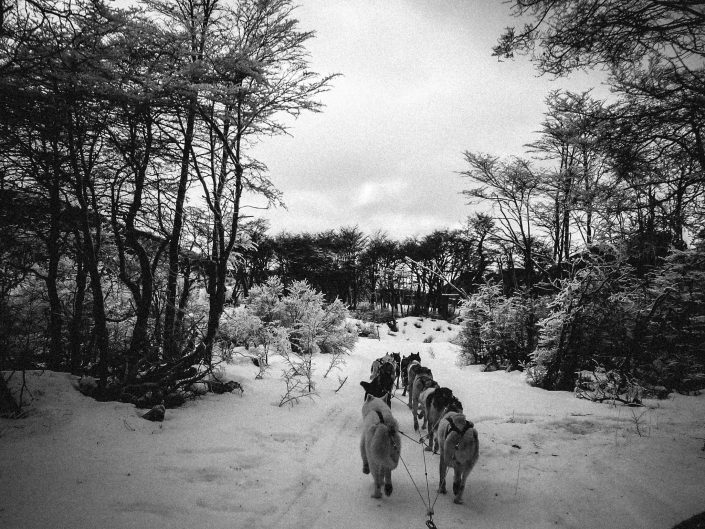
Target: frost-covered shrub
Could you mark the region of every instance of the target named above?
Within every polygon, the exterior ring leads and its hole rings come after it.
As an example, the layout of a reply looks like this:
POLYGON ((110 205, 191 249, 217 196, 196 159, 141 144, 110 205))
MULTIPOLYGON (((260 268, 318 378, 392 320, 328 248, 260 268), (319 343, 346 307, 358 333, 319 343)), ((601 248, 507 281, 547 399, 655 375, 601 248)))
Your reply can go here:
POLYGON ((219 330, 221 339, 226 340, 237 346, 247 346, 251 343, 259 345, 261 332, 264 327, 264 323, 260 317, 250 311, 247 306, 241 306, 231 310, 225 311, 223 320, 220 325, 219 330))
POLYGON ((221 321, 219 331, 219 340, 221 347, 221 355, 225 361, 232 360, 232 347, 243 346, 257 357, 261 368, 269 364, 269 353, 272 349, 276 350, 281 340, 282 329, 276 324, 269 322, 265 322, 256 315, 252 313, 247 306, 241 306, 234 309, 226 310, 221 321))
POLYGON ((255 315, 265 322, 271 322, 279 318, 279 314, 281 309, 281 299, 284 292, 284 288, 281 280, 277 277, 272 277, 263 284, 253 286, 248 295, 244 301, 244 305, 250 313, 255 315))
POLYGON ((241 307, 229 312, 221 324, 221 334, 224 341, 229 340, 244 345, 251 344, 264 351, 264 361, 267 361, 267 353, 270 349, 282 357, 285 367, 281 375, 287 387, 279 405, 298 402, 301 398, 316 396, 316 391, 311 359, 315 353, 331 355, 330 365, 324 376, 343 363, 343 356, 349 353, 357 340, 358 332, 355 325, 347 322, 349 314, 344 304, 339 300, 326 304, 322 293, 316 291, 305 281, 293 282, 287 292, 278 278, 272 278, 266 283, 253 288, 241 307))
POLYGON ((697 250, 674 251, 665 259, 663 267, 647 277, 649 303, 642 312, 642 316, 637 337, 640 347, 649 354, 639 369, 639 375, 645 382, 684 392, 688 392, 705 388, 705 310, 705 252, 697 250))
POLYGON ((292 330, 290 335, 293 351, 303 354, 326 353, 348 353, 352 348, 357 338, 357 333, 344 323, 349 315, 344 303, 337 299, 329 304, 325 305, 323 294, 314 290, 306 281, 292 283, 288 294, 281 298, 280 306, 277 312, 280 318, 280 324, 292 330))
POLYGON ((271 346, 279 353, 290 347, 294 354, 313 354, 317 353, 334 354, 348 353, 352 348, 357 338, 357 332, 353 325, 345 324, 349 314, 344 304, 339 300, 326 304, 322 293, 316 291, 305 281, 293 282, 286 294, 279 278, 271 278, 266 284, 253 287, 250 295, 245 300, 242 306, 226 314, 222 323, 221 335, 225 340, 230 340, 238 345, 253 345, 263 347, 266 353, 271 346), (284 329, 289 343, 285 346, 282 340, 282 329, 284 329))
POLYGON ((517 294, 509 297, 503 295, 500 285, 486 284, 461 305, 462 322, 457 341, 462 347, 461 357, 466 364, 475 364, 482 363, 496 365, 506 364, 517 367, 527 361, 536 344, 538 328, 537 321, 545 312, 545 300, 533 298, 517 294))
POLYGON ((639 313, 645 301, 640 289, 636 288, 635 280, 629 267, 620 262, 592 264, 577 272, 573 278, 562 281, 560 290, 550 303, 548 315, 539 322, 540 327, 538 346, 531 356, 530 382, 546 389, 574 390, 579 371, 593 371, 596 366, 605 370, 623 370, 638 361, 639 351, 635 346, 634 339, 639 313))
MULTIPOLYGON (((622 260, 607 262, 593 262, 576 273, 573 278, 564 280, 550 305, 550 313, 539 322, 540 334, 538 346, 532 355, 529 371, 531 383, 547 389, 579 389, 585 373, 612 373, 613 378, 624 382, 607 388, 610 398, 631 399, 633 393, 660 394, 667 388, 685 392, 705 388, 705 287, 705 254, 694 250, 672 252, 664 261, 663 266, 644 276, 637 274, 622 260)), ((605 388, 596 386, 592 391, 605 392, 605 388)))

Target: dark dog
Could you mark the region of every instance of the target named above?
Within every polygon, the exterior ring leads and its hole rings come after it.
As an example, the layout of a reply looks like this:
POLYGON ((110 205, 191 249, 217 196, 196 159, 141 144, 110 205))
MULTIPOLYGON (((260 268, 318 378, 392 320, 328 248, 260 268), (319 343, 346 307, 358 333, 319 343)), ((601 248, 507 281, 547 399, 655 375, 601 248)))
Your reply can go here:
POLYGON ((446 413, 448 412, 452 412, 463 413, 463 406, 460 400, 455 396, 453 396, 448 404, 446 409, 446 413))
POLYGON ((448 410, 448 406, 453 402, 454 397, 451 389, 444 387, 439 387, 429 394, 425 401, 425 414, 424 422, 428 424, 428 434, 429 438, 426 450, 436 452, 438 448, 437 443, 434 447, 434 434, 441 419, 448 410))
POLYGON ((409 366, 412 362, 417 361, 420 365, 420 353, 412 353, 408 356, 402 357, 400 368, 403 391, 402 396, 405 396, 407 392, 408 382, 408 372, 409 366))
POLYGON ((391 354, 387 353, 384 357, 379 358, 373 361, 371 365, 371 370, 370 380, 374 379, 378 374, 380 367, 386 363, 393 363, 393 358, 391 354))
POLYGON ((410 364, 408 370, 408 377, 407 382, 409 399, 408 400, 408 406, 411 410, 412 400, 412 390, 415 379, 418 375, 429 375, 432 379, 432 374, 430 368, 424 367, 415 361, 410 364))
POLYGON ((365 400, 369 394, 379 398, 383 398, 387 404, 391 409, 391 397, 394 386, 394 366, 390 363, 384 363, 379 369, 376 377, 371 382, 361 381, 360 384, 365 390, 365 400))
POLYGON ((394 360, 396 373, 396 378, 395 376, 396 384, 396 389, 400 388, 399 387, 399 383, 401 368, 401 357, 400 353, 391 353, 394 360))

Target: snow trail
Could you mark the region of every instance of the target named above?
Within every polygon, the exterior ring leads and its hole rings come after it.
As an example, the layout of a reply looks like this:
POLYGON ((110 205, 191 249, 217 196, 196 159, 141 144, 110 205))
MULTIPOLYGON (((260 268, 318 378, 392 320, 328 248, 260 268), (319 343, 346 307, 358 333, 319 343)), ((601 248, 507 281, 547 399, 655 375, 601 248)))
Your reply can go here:
MULTIPOLYGON (((31 416, 23 421, 0 420, 0 526, 4 529, 104 528, 325 529, 404 529, 425 527, 426 510, 402 464, 392 473, 393 495, 372 500, 372 478, 362 473, 359 446, 363 393, 358 381, 368 380, 372 361, 388 352, 419 353, 440 384, 452 388, 479 432, 480 458, 468 481, 463 505, 453 505, 452 495, 440 495, 436 502, 434 520, 439 529, 481 528, 578 528, 591 527, 664 529, 703 510, 705 458, 701 450, 705 431, 705 397, 672 396, 666 401, 647 401, 638 435, 630 409, 578 400, 572 394, 544 391, 528 386, 520 373, 481 373, 478 366, 457 367, 457 347, 447 341, 458 328, 439 321, 400 318, 398 333, 390 334, 382 326, 380 340, 361 338, 343 369, 323 378, 328 358, 318 355, 313 362, 319 397, 291 406, 277 407, 283 389, 277 357, 264 379, 255 381, 256 370, 247 359, 228 367, 228 374, 245 386, 244 394, 209 395, 168 412, 163 424, 150 423, 138 417, 143 411, 121 403, 98 403, 79 394, 72 387, 69 374, 31 372, 29 380, 35 399, 31 416), (338 376, 349 378, 337 393, 338 376)), ((402 436, 402 456, 425 499, 424 456, 433 500, 438 482, 438 455, 424 454, 420 445, 402 436)), ((417 439, 406 403, 393 398, 391 408, 403 432, 417 439)))

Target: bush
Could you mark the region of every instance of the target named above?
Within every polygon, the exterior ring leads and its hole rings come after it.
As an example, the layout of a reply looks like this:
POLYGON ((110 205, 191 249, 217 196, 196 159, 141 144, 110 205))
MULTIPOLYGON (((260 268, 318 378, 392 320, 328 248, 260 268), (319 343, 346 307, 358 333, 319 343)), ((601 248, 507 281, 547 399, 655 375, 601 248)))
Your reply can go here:
POLYGON ((306 354, 324 353, 328 354, 345 353, 352 349, 358 334, 353 326, 346 325, 346 320, 349 315, 343 303, 339 300, 326 304, 322 293, 316 291, 305 281, 293 282, 286 296, 279 278, 271 278, 266 284, 254 287, 241 308, 235 309, 224 323, 222 335, 242 345, 252 344, 265 346, 274 345, 278 352, 283 348, 280 339, 281 333, 275 328, 286 329, 293 353, 306 354))
POLYGON ((574 278, 562 281, 560 290, 550 304, 550 313, 539 322, 540 334, 538 346, 532 355, 532 363, 535 367, 533 374, 534 384, 547 389, 573 390, 579 371, 592 370, 597 366, 608 371, 624 367, 624 362, 635 353, 633 337, 640 300, 639 290, 634 288, 630 267, 621 262, 608 263, 595 263, 577 272, 574 278))
POLYGON ((500 365, 507 364, 514 368, 521 366, 527 362, 537 343, 538 331, 537 321, 546 312, 546 301, 519 294, 508 297, 503 296, 500 285, 486 284, 461 305, 463 320, 458 338, 462 349, 461 358, 465 364, 485 364, 500 365))
POLYGON ((626 262, 595 263, 577 273, 574 279, 565 281, 552 304, 550 315, 541 321, 541 336, 539 346, 533 355, 534 365, 544 368, 538 384, 549 389, 572 389, 579 371, 596 369, 611 372, 646 388, 660 386, 685 392, 705 387, 705 351, 702 345, 705 340, 705 254, 694 251, 674 252, 667 257, 662 268, 640 278, 626 262))
POLYGON ((390 309, 378 309, 370 307, 371 308, 360 308, 354 312, 356 318, 369 322, 384 324, 395 321, 395 315, 390 309))

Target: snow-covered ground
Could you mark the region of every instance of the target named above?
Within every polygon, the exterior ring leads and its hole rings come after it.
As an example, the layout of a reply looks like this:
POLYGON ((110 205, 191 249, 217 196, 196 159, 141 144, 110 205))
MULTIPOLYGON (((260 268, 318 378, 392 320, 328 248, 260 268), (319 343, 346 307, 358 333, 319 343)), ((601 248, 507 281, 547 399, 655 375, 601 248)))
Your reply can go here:
MULTIPOLYGON (((209 395, 170 411, 162 424, 140 419, 142 411, 121 403, 99 403, 74 391, 68 374, 48 372, 29 374, 28 380, 34 399, 30 418, 18 421, 0 420, 0 529, 70 528, 74 529, 171 528, 425 528, 426 509, 402 463, 393 473, 393 496, 372 500, 372 478, 362 474, 359 443, 363 391, 358 382, 368 378, 371 361, 387 352, 419 352, 441 385, 450 387, 462 402, 480 435, 480 459, 468 481, 464 505, 454 505, 450 494, 436 499, 434 520, 437 528, 666 528, 705 509, 705 396, 689 397, 675 395, 664 401, 647 401, 647 407, 633 409, 580 401, 568 393, 546 392, 526 385, 520 373, 481 373, 477 367, 457 367, 457 347, 447 341, 458 329, 442 321, 399 319, 400 332, 390 336, 382 326, 381 340, 361 338, 343 370, 321 379, 327 357, 316 358, 319 397, 291 407, 276 407, 284 390, 276 357, 265 379, 255 381, 256 368, 246 360, 226 368, 244 387, 244 394, 209 395), (340 377, 348 380, 336 394, 340 377)), ((402 437, 402 457, 425 499, 424 460, 428 469, 431 502, 436 498, 438 455, 424 454, 420 445, 402 437)), ((415 438, 411 414, 403 402, 394 399, 391 407, 403 431, 415 438)))

